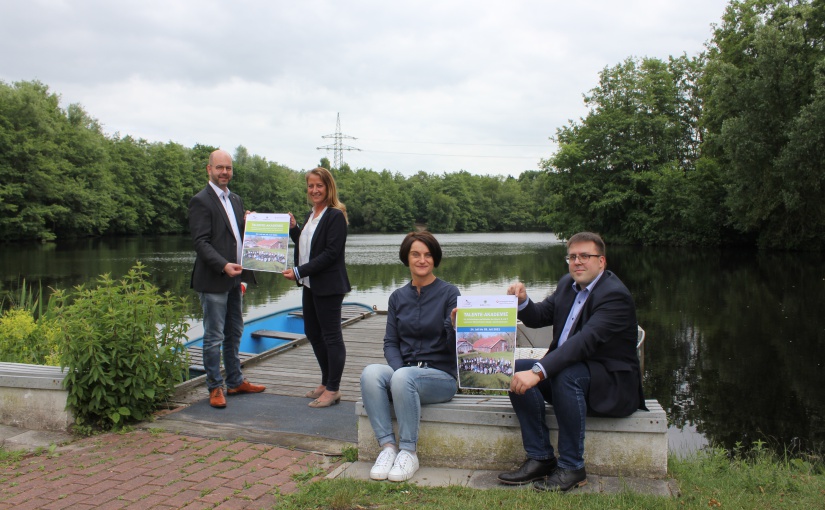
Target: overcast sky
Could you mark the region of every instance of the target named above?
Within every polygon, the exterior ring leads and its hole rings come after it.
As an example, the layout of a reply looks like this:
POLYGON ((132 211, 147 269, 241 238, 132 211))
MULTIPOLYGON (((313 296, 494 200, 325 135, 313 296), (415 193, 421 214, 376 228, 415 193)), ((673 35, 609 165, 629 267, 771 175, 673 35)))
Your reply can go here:
POLYGON ((557 128, 587 114, 581 96, 598 84, 598 72, 631 57, 659 57, 699 54, 725 10, 727 0, 433 1, 129 0, 0 0, 0 81, 40 80, 62 97, 62 106, 78 102, 111 134, 118 133, 152 141, 215 145, 232 151, 238 146, 296 170, 314 168, 321 157, 334 155, 315 149, 334 142, 321 137, 336 132, 336 115, 340 113, 341 133, 357 138, 343 143, 362 150, 345 152, 344 159, 352 168, 384 169, 409 175, 421 170, 438 174, 466 170, 475 174, 515 175, 535 168, 556 149, 550 140, 557 128))

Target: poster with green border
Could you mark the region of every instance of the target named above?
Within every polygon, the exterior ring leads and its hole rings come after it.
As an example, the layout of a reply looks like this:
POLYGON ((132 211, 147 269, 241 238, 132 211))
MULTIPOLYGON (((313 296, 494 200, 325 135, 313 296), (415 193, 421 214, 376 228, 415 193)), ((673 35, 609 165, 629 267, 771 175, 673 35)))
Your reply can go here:
POLYGON ((269 272, 282 272, 287 269, 289 250, 289 232, 290 218, 288 214, 274 213, 250 213, 246 219, 243 245, 242 266, 246 269, 269 272))
POLYGON ((494 295, 492 296, 459 296, 457 303, 456 328, 456 350, 459 387, 463 389, 494 390, 505 390, 509 388, 514 368, 514 357, 517 327, 517 297, 509 295, 494 295))

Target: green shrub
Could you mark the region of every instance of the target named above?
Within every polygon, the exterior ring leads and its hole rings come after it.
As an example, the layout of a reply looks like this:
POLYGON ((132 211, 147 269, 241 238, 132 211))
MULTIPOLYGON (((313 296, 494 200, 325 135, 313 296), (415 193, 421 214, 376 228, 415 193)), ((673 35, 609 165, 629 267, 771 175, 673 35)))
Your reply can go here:
POLYGON ((55 320, 41 316, 36 322, 31 310, 16 307, 5 310, 0 317, 0 361, 5 362, 47 365, 59 366, 57 343, 60 331, 58 324, 55 320))
POLYGON ((77 425, 113 429, 122 428, 127 422, 147 419, 160 403, 166 401, 174 391, 175 384, 181 381, 188 366, 186 349, 181 347, 188 327, 185 321, 186 299, 172 297, 169 292, 162 294, 147 279, 148 275, 139 262, 119 281, 113 281, 108 274, 100 276, 94 289, 78 286, 71 300, 60 290, 51 298, 56 301, 55 312, 61 324, 60 365, 68 369, 65 384, 68 394, 67 404, 75 413, 77 425))

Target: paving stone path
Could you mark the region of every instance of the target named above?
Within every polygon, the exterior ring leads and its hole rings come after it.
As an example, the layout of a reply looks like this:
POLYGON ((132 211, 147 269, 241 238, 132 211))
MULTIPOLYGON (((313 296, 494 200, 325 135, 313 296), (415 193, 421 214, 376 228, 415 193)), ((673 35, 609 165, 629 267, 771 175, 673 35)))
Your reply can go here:
POLYGON ((244 441, 217 440, 163 432, 141 430, 122 434, 107 434, 78 440, 50 452, 27 456, 19 461, 0 464, 0 509, 116 509, 120 508, 163 509, 217 509, 272 508, 286 494, 295 491, 300 484, 321 479, 344 461, 340 458, 244 441))

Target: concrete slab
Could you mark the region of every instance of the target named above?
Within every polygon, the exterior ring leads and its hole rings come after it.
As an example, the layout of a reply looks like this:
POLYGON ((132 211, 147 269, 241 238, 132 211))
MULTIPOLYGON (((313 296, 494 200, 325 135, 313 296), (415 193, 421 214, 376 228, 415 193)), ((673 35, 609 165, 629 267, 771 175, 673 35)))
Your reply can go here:
MULTIPOLYGON (((409 482, 421 486, 433 487, 462 486, 479 489, 532 490, 532 485, 512 486, 500 484, 497 479, 498 471, 427 467, 423 466, 409 482)), ((678 490, 671 480, 615 477, 594 475, 588 475, 588 484, 569 493, 606 493, 615 494, 628 491, 665 497, 674 497, 678 495, 678 490)), ((342 465, 326 477, 330 479, 339 478, 348 478, 360 480, 369 480, 369 473, 372 463, 359 461, 342 465)), ((375 483, 394 483, 385 481, 375 483)))
MULTIPOLYGON (((445 403, 422 405, 417 451, 422 465, 456 468, 471 466, 481 470, 502 471, 513 469, 522 463, 524 457, 518 420, 507 397, 483 395, 457 395, 450 401, 445 403)), ((667 420, 665 412, 656 400, 646 400, 649 411, 638 411, 624 418, 588 417, 584 456, 589 473, 607 476, 630 476, 662 479, 667 477, 667 420)), ((362 401, 357 401, 355 410, 358 415, 358 429, 359 461, 374 461, 380 450, 362 401)), ((548 405, 547 420, 551 443, 556 444, 558 427, 553 408, 548 405)))
POLYGON ((4 381, 0 386, 0 423, 8 425, 31 429, 65 431, 70 427, 74 419, 70 412, 66 410, 68 391, 58 388, 39 388, 35 379, 20 377, 17 386, 11 386, 9 381, 4 381), (28 383, 32 387, 25 387, 28 383))
POLYGON ((0 425, 0 445, 7 450, 20 450, 33 451, 39 448, 47 448, 53 444, 60 445, 70 442, 74 439, 71 434, 64 432, 51 431, 29 430, 12 426, 0 425))
MULTIPOLYGON (((461 486, 467 486, 470 479, 473 474, 472 470, 466 470, 449 468, 427 467, 421 467, 409 482, 418 485, 426 487, 461 486)), ((348 478, 360 480, 370 480, 369 473, 373 463, 365 462, 354 462, 343 465, 339 471, 330 473, 326 478, 348 478)), ((375 483, 393 483, 395 482, 384 481, 375 483)))

